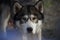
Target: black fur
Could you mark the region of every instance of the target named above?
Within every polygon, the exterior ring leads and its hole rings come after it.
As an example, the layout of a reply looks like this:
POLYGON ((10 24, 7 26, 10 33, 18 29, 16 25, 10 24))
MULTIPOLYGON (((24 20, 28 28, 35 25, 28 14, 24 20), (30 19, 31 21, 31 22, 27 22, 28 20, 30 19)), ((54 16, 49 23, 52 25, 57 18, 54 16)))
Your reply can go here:
POLYGON ((27 5, 23 7, 20 11, 16 13, 13 19, 14 19, 14 21, 20 20, 22 16, 27 15, 31 15, 32 14, 36 16, 37 16, 38 20, 43 20, 44 18, 44 17, 43 13, 42 13, 36 9, 33 5, 27 5), (35 9, 35 14, 34 12, 35 9))

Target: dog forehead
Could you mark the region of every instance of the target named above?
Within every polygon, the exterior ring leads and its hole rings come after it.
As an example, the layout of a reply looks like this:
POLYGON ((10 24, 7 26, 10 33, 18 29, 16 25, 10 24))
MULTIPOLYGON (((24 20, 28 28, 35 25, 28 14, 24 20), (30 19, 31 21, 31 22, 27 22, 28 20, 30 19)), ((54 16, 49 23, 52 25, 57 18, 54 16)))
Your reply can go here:
POLYGON ((27 15, 25 15, 22 17, 28 18, 37 17, 35 15, 31 14, 27 15))
POLYGON ((20 14, 19 12, 20 16, 28 17, 27 16, 33 17, 39 15, 39 12, 37 11, 36 10, 34 7, 25 7, 21 10, 23 11, 20 11, 20 14))
POLYGON ((23 7, 21 12, 26 14, 37 13, 38 12, 36 8, 34 6, 30 6, 28 5, 23 7))
POLYGON ((24 15, 24 17, 28 18, 28 15, 24 15))
POLYGON ((30 17, 35 17, 35 15, 31 14, 30 17))

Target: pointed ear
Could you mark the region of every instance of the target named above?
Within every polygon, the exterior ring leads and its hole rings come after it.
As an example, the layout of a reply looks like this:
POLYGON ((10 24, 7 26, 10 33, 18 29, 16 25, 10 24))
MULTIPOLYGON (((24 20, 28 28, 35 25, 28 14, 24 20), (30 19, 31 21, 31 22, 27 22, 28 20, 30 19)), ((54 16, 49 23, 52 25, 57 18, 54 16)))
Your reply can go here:
POLYGON ((39 11, 42 13, 43 13, 43 5, 42 1, 38 1, 38 3, 37 1, 35 5, 34 5, 37 9, 39 11))
POLYGON ((14 2, 13 9, 13 13, 15 14, 19 11, 21 10, 22 6, 22 5, 17 2, 15 4, 14 2))

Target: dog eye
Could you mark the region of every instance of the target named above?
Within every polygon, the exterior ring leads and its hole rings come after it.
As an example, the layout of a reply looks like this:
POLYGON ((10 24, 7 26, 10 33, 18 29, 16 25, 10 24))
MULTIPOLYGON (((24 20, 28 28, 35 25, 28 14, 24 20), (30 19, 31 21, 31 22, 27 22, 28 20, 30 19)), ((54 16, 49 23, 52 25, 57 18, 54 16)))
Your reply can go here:
POLYGON ((35 17, 31 19, 33 20, 37 19, 35 18, 35 17))

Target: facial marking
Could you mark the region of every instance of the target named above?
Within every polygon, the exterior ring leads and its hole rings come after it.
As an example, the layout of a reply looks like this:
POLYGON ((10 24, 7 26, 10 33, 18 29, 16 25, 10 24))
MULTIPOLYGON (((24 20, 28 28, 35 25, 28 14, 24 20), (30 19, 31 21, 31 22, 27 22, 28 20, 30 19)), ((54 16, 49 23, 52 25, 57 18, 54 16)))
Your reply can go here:
POLYGON ((28 18, 28 15, 24 15, 25 18, 28 18))
POLYGON ((25 15, 21 17, 21 22, 24 23, 25 23, 29 20, 35 23, 39 22, 38 21, 37 17, 35 15, 31 14, 32 15, 25 15))
POLYGON ((30 18, 32 22, 37 23, 38 21, 37 17, 35 15, 31 15, 30 18))
POLYGON ((37 23, 35 23, 30 20, 29 19, 28 23, 30 26, 31 28, 32 26, 33 32, 32 30, 33 35, 36 31, 37 23))
POLYGON ((26 23, 28 20, 28 15, 25 15, 21 17, 21 21, 24 23, 26 23))
POLYGON ((35 34, 37 25, 37 23, 35 23, 30 20, 29 20, 25 23, 21 24, 21 25, 23 28, 24 32, 28 33, 27 30, 27 28, 31 27, 33 29, 32 32, 34 34, 35 34))
MULTIPOLYGON (((19 22, 20 20, 20 26, 24 29, 21 29, 25 32, 23 33, 27 33, 27 28, 31 27, 33 29, 32 32, 34 35, 36 33, 37 29, 37 27, 42 25, 42 20, 41 22, 42 18, 40 21, 40 17, 41 13, 40 15, 39 12, 35 9, 32 7, 31 10, 29 6, 29 8, 29 12, 25 10, 28 10, 28 9, 24 8, 22 10, 19 14, 21 15, 19 15, 20 17, 19 22), (33 9, 33 10, 32 11, 32 9, 33 9)), ((18 22, 17 24, 19 24, 18 22)))

